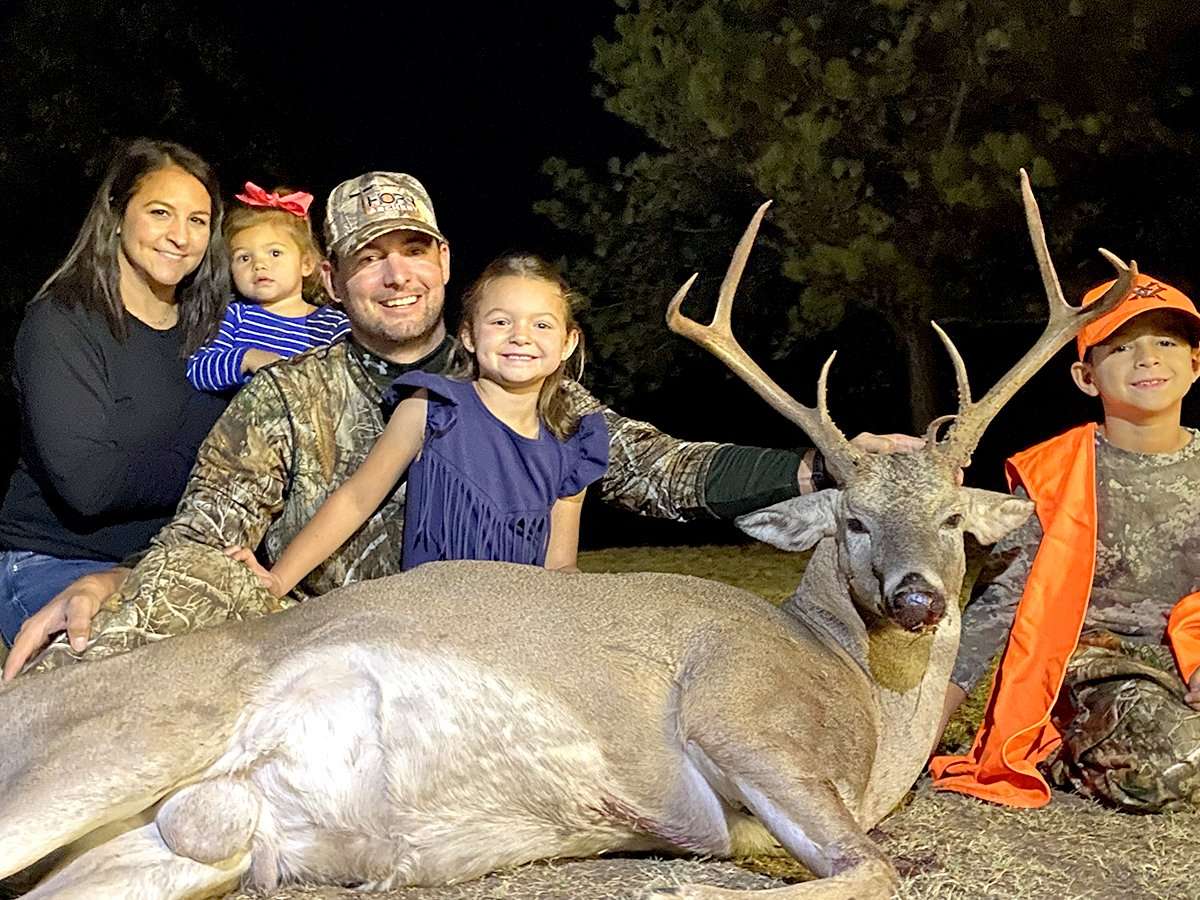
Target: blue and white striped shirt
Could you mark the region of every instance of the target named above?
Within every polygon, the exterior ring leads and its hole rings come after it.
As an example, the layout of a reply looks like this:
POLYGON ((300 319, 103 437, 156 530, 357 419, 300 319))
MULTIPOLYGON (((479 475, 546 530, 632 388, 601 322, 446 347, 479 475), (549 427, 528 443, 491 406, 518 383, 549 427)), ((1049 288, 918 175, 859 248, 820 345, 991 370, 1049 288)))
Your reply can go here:
POLYGON ((189 357, 186 377, 198 391, 221 392, 248 382, 253 374, 241 371, 246 350, 259 349, 290 357, 319 346, 327 345, 349 333, 349 320, 337 306, 321 306, 308 316, 291 318, 272 313, 255 304, 234 300, 227 309, 216 337, 189 357))

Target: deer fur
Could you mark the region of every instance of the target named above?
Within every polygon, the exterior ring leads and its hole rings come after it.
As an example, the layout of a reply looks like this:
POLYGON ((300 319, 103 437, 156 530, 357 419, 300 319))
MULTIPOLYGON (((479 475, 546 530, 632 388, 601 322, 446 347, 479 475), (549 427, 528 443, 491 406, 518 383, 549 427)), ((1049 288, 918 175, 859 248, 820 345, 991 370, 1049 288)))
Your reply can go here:
MULTIPOLYGON (((264 890, 294 880, 375 888, 453 883, 531 860, 645 850, 733 857, 779 845, 819 876, 815 881, 755 893, 692 884, 648 892, 651 898, 888 898, 898 882, 897 870, 865 834, 907 793, 931 750, 959 637, 958 597, 964 573, 963 533, 991 543, 1026 519, 1032 504, 1010 496, 959 486, 955 475, 985 425, 971 409, 998 410, 995 391, 974 405, 960 371, 960 414, 946 442, 914 454, 873 456, 852 451, 824 411, 824 373, 818 411, 791 404, 837 469, 842 487, 793 499, 739 519, 745 532, 789 551, 815 548, 796 593, 781 609, 734 587, 682 575, 571 575, 502 563, 444 562, 345 588, 276 615, 175 638, 115 658, 18 679, 0 692, 0 718, 8 732, 0 764, 0 877, 18 873, 77 840, 91 838, 26 896, 32 898, 213 896, 241 881, 264 890)), ((1083 314, 1034 348, 1069 341, 1083 314)), ((1123 289, 1087 312, 1093 318, 1118 301, 1123 289)), ((726 311, 736 276, 721 291, 726 311)), ((1037 368, 1026 354, 1021 377, 1037 368)))

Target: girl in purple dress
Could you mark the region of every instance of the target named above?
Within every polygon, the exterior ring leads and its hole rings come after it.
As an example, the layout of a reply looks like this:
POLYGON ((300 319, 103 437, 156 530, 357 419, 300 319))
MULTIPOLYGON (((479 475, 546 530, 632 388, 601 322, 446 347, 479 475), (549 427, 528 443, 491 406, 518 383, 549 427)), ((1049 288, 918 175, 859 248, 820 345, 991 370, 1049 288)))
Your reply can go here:
POLYGON ((564 379, 577 377, 582 368, 582 337, 571 311, 572 293, 560 275, 546 262, 533 255, 507 255, 491 263, 466 293, 459 339, 465 356, 458 378, 419 372, 403 374, 388 391, 395 410, 376 444, 356 472, 328 498, 268 572, 245 547, 228 551, 251 567, 270 592, 281 597, 355 532, 408 475, 402 565, 405 570, 430 560, 471 559, 508 561, 562 569, 575 566, 581 506, 587 485, 601 477, 607 467, 608 435, 601 413, 576 416, 566 401, 564 379))

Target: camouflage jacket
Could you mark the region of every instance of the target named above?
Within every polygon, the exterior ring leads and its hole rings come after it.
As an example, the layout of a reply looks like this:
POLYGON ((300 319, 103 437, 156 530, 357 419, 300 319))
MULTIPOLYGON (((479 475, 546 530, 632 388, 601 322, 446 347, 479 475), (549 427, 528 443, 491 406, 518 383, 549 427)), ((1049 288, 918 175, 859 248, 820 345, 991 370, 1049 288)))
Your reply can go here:
MULTIPOLYGON (((1138 454, 1115 447, 1096 435, 1097 537, 1095 572, 1083 631, 1107 631, 1136 643, 1160 644, 1164 639, 1167 617, 1178 599, 1200 588, 1200 465, 1200 435, 1192 430, 1192 439, 1182 450, 1167 454, 1138 454)), ((983 589, 964 611, 962 641, 951 681, 968 691, 989 669, 990 662, 1003 646, 1043 533, 1036 515, 994 547, 977 588, 983 589)))

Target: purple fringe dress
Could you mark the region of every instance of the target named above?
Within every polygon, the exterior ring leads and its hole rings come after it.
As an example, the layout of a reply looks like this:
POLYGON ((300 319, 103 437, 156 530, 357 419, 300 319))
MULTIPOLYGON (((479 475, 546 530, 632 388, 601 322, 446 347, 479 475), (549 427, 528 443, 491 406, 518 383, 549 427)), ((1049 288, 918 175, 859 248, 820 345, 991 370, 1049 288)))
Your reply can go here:
POLYGON ((609 441, 606 425, 600 412, 582 417, 577 432, 561 442, 543 426, 537 439, 522 437, 494 416, 484 405, 473 384, 423 372, 410 372, 396 379, 384 400, 391 408, 418 387, 429 392, 425 442, 420 456, 408 469, 402 566, 405 571, 427 561, 457 559, 491 560, 544 565, 549 534, 551 508, 558 498, 574 495, 601 477, 607 469, 609 441))

